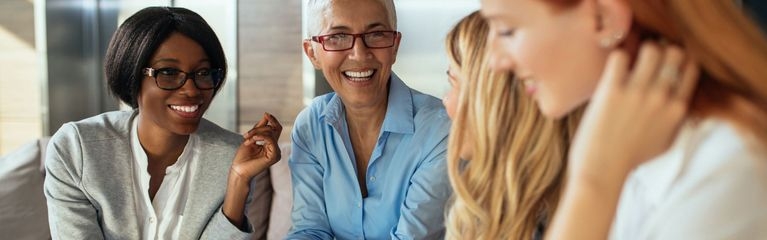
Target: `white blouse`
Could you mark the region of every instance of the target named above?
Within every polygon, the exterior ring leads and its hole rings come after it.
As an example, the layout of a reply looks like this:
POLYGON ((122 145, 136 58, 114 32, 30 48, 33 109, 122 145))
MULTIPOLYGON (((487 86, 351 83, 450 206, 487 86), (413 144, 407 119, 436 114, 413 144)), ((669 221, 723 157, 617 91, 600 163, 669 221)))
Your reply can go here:
POLYGON ((657 158, 641 165, 630 174, 623 188, 618 210, 615 217, 610 235, 611 239, 760 239, 767 239, 767 156, 754 147, 754 141, 749 142, 729 123, 717 120, 706 120, 694 126, 686 125, 670 150, 657 158))
POLYGON ((131 145, 135 161, 134 166, 134 184, 133 189, 138 211, 136 215, 139 221, 144 223, 141 227, 142 240, 152 239, 173 240, 178 239, 183 219, 183 212, 187 199, 193 174, 198 162, 199 154, 197 145, 199 135, 191 134, 185 147, 175 164, 168 167, 160 187, 156 193, 154 199, 150 201, 149 190, 150 175, 147 170, 148 158, 139 141, 137 131, 137 121, 134 117, 131 132, 131 145))

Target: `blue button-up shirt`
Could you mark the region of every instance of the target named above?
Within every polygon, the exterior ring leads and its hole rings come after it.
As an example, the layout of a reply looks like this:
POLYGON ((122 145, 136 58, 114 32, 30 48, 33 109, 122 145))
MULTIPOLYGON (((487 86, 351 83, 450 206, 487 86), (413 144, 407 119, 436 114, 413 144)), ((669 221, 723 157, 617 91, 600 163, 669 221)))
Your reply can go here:
POLYGON ((343 105, 339 96, 331 93, 315 98, 310 106, 302 111, 297 117, 292 134, 292 151, 289 161, 292 176, 294 199, 292 215, 293 228, 286 239, 442 239, 445 233, 444 218, 446 201, 452 193, 446 170, 446 150, 449 120, 439 99, 410 89, 393 72, 390 79, 388 106, 378 139, 367 167, 366 181, 368 193, 367 198, 362 198, 356 171, 356 163, 351 144, 343 105))

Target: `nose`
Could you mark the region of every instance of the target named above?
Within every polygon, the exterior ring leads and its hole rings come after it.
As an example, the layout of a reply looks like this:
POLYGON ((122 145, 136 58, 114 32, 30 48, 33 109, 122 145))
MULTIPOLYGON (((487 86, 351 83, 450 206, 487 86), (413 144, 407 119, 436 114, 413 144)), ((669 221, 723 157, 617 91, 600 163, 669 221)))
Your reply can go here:
POLYGON ((488 42, 487 42, 489 49, 488 53, 490 60, 490 68, 495 71, 513 71, 515 64, 513 60, 512 55, 508 49, 501 42, 496 39, 498 38, 491 33, 488 37, 488 42))
POLYGON ((357 36, 357 38, 355 38, 351 52, 352 53, 348 56, 352 59, 357 59, 359 60, 371 57, 372 55, 369 48, 366 47, 363 39, 362 36, 357 36))
POLYGON ((195 85, 194 80, 191 75, 185 75, 185 81, 181 88, 179 88, 179 90, 182 94, 193 97, 199 95, 200 93, 200 89, 195 85))

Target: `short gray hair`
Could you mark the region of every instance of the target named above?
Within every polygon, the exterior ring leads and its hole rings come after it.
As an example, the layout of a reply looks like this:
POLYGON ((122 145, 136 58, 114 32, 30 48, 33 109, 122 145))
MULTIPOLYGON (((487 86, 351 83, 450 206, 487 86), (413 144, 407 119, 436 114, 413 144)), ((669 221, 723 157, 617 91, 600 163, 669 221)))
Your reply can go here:
MULTIPOLYGON (((322 25, 325 21, 324 17, 326 12, 330 9, 331 3, 337 0, 303 0, 308 3, 305 6, 306 19, 305 20, 307 38, 314 36, 319 35, 322 30, 322 25)), ((389 23, 393 30, 397 30, 397 18, 395 8, 394 0, 377 0, 384 6, 387 11, 387 15, 389 19, 389 23)))

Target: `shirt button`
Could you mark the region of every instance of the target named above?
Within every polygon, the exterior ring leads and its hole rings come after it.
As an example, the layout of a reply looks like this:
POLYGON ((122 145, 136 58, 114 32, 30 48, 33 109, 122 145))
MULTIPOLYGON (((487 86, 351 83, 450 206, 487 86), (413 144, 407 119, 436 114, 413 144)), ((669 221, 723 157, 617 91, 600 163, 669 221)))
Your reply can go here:
POLYGON ((357 205, 358 208, 361 208, 361 203, 358 202, 357 205))
POLYGON ((151 218, 149 219, 150 223, 155 223, 155 219, 153 218, 151 218))
POLYGON ((371 182, 375 182, 376 180, 377 179, 373 176, 371 176, 370 179, 371 182))

